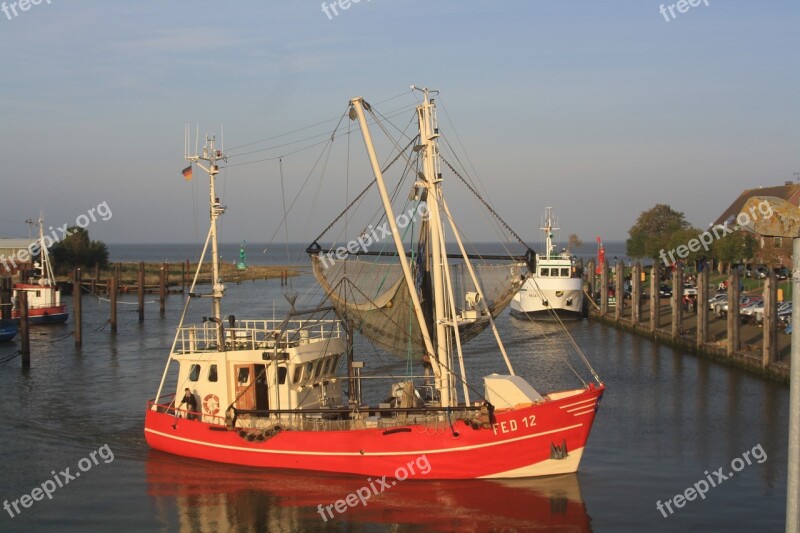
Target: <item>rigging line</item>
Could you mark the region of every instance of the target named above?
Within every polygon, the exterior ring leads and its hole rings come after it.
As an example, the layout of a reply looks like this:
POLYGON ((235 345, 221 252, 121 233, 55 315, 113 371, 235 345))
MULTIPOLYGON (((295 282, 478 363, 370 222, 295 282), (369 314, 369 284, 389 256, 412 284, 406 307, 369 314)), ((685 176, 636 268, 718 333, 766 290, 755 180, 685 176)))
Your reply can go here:
POLYGON ((445 158, 441 157, 441 159, 476 197, 490 212, 505 229, 520 243, 528 249, 530 249, 530 247, 500 216, 480 195, 456 170, 445 158))
MULTIPOLYGON (((280 230, 280 224, 286 224, 286 217, 292 209, 314 172, 320 161, 325 153, 325 150, 322 150, 310 170, 297 194, 292 201, 287 212, 286 213, 268 242, 268 244, 273 242, 275 237, 280 230)), ((327 148, 329 151, 332 141, 325 141, 328 146, 327 148)))
MULTIPOLYGON (((374 177, 368 184, 355 198, 312 242, 318 242, 347 212, 350 209, 363 197, 376 182, 374 177)), ((402 151, 387 165, 381 171, 385 172, 402 156, 402 151)), ((403 152, 409 148, 416 140, 416 136, 403 149, 403 152)))
MULTIPOLYGON (((238 158, 247 155, 274 150, 281 148, 324 137, 330 136, 331 135, 327 132, 317 134, 308 136, 303 138, 285 142, 285 143, 249 151, 238 154, 228 155, 228 159, 238 158)), ((393 117, 407 113, 408 106, 405 106, 391 111, 387 113, 388 116, 393 117)), ((341 116, 339 122, 334 130, 335 133, 341 123, 342 118, 341 116)), ((344 135, 348 133, 343 132, 338 135, 344 135)))
MULTIPOLYGON (((239 145, 229 149, 229 153, 235 150, 264 142, 302 131, 316 127, 336 120, 341 117, 332 117, 332 118, 324 120, 308 126, 303 127, 281 134, 276 135, 268 138, 250 142, 245 144, 239 145)), ((394 100, 408 94, 405 90, 404 92, 394 96, 378 102, 379 104, 394 100)))

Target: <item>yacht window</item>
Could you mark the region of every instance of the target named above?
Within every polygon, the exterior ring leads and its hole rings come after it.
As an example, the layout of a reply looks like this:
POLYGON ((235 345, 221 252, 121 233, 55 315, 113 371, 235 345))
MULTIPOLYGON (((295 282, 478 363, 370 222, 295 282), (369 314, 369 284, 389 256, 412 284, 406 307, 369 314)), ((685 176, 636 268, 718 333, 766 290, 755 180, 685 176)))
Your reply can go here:
POLYGON ((200 373, 200 365, 196 364, 193 364, 190 369, 189 376, 189 380, 194 382, 198 381, 200 373))
POLYGON ((248 384, 249 383, 249 379, 250 369, 245 367, 246 368, 240 368, 238 372, 238 376, 237 380, 240 385, 248 384))
POLYGON ((551 276, 558 276, 558 273, 559 269, 557 268, 551 268, 551 276))
POLYGON ((338 354, 332 358, 333 361, 331 371, 335 373, 338 367, 340 355, 338 354))
POLYGON ((549 269, 547 268, 543 268, 541 269, 540 270, 540 276, 546 277, 544 276, 549 276, 549 269))
POLYGON ((278 383, 281 384, 285 384, 288 370, 286 366, 281 366, 279 367, 278 368, 278 383))
POLYGON ((297 384, 301 382, 302 376, 303 365, 296 365, 294 369, 293 381, 292 379, 293 384, 297 384))
POLYGON ((218 380, 218 375, 217 366, 216 364, 212 364, 209 368, 208 377, 208 381, 211 382, 217 382, 218 380))
POLYGON ((322 372, 323 374, 327 375, 331 372, 331 368, 333 360, 333 356, 325 360, 324 366, 322 372))
POLYGON ((561 268, 561 274, 559 274, 563 277, 569 277, 570 275, 570 269, 568 268, 561 268))
POLYGON ((308 381, 313 381, 314 371, 314 362, 310 362, 306 364, 306 368, 305 379, 308 381))

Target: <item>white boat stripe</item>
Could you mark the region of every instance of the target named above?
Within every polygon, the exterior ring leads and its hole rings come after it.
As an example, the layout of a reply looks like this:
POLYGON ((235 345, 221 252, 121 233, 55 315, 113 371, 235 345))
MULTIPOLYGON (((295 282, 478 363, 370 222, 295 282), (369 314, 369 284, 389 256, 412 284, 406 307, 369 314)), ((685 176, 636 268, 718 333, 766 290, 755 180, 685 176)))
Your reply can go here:
POLYGON ((589 408, 594 409, 596 405, 581 405, 567 410, 567 412, 572 412, 582 410, 589 408))
POLYGON ((564 409, 582 404, 584 403, 597 401, 596 400, 596 398, 591 398, 589 399, 561 406, 558 406, 562 409, 564 409))
POLYGON ((594 408, 592 408, 592 409, 580 412, 572 413, 574 417, 575 416, 579 416, 592 413, 595 412, 594 408))
POLYGON ((504 440, 490 443, 437 450, 412 450, 400 452, 383 452, 375 453, 367 452, 363 454, 359 452, 311 452, 245 448, 219 444, 215 444, 179 437, 147 428, 144 431, 168 438, 185 442, 218 448, 252 452, 294 455, 329 456, 361 456, 365 455, 376 456, 393 456, 413 454, 417 455, 443 453, 458 452, 495 446, 547 435, 580 427, 585 424, 581 423, 548 431, 504 440))

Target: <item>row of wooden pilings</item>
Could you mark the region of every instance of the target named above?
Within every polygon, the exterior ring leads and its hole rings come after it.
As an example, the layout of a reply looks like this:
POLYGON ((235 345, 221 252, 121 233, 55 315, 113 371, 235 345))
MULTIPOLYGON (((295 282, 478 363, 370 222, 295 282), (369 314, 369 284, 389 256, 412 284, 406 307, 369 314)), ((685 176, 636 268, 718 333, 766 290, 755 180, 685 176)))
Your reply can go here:
MULTIPOLYGON (((709 345, 709 275, 708 266, 697 271, 697 318, 696 334, 693 340, 682 335, 683 315, 684 271, 680 268, 674 268, 671 274, 672 286, 671 307, 671 329, 668 335, 661 330, 660 291, 662 265, 657 262, 653 264, 650 274, 649 301, 649 321, 642 318, 642 265, 638 262, 631 267, 631 317, 623 320, 622 313, 625 305, 624 290, 624 263, 617 261, 614 268, 614 285, 616 289, 616 304, 613 313, 613 323, 628 326, 638 333, 649 333, 654 337, 668 340, 699 352, 725 356, 731 359, 739 357, 741 349, 740 274, 737 270, 727 276, 728 309, 727 314, 727 334, 724 353, 712 353, 716 349, 709 345)), ((778 350, 777 281, 775 273, 771 272, 764 284, 763 344, 759 364, 760 368, 776 370, 779 375, 786 375, 786 368, 772 368, 777 359, 778 350)), ((609 264, 606 259, 600 269, 599 308, 595 315, 606 321, 612 321, 609 309, 609 264)), ((597 295, 595 288, 597 280, 595 260, 589 260, 587 267, 588 292, 593 301, 597 295)), ((743 358, 746 366, 750 366, 747 358, 743 358)))
MULTIPOLYGON (((132 291, 130 284, 121 285, 121 265, 117 264, 112 275, 103 282, 100 278, 100 271, 98 267, 94 267, 94 278, 84 281, 81 268, 73 270, 72 283, 72 308, 70 313, 74 326, 74 340, 76 346, 82 346, 83 336, 82 309, 82 291, 86 291, 97 297, 101 294, 107 295, 110 303, 110 317, 108 323, 112 332, 116 332, 118 325, 118 295, 136 292, 137 296, 139 324, 144 322, 145 294, 149 292, 159 292, 159 311, 161 318, 165 315, 167 295, 178 290, 170 291, 170 263, 163 263, 160 268, 158 285, 145 285, 145 262, 139 262, 135 282, 132 291)), ((20 311, 20 353, 23 367, 30 367, 30 343, 27 296, 26 291, 20 291, 18 304, 20 311)), ((11 297, 13 290, 13 282, 11 277, 0 278, 0 310, 2 318, 11 319, 11 297)), ((188 260, 181 264, 181 294, 186 293, 186 287, 191 285, 190 264, 188 260)), ((289 284, 290 273, 288 269, 280 272, 281 287, 289 284)), ((21 281, 25 281, 23 268, 21 281)), ((254 273, 253 281, 257 280, 254 273)))

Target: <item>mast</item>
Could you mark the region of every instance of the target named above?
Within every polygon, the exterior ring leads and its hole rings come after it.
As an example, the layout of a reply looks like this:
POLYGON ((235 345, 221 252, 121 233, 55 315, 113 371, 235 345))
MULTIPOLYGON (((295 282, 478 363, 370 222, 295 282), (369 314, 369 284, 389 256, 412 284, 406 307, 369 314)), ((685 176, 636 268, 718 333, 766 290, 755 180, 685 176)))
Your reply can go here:
MULTIPOLYGON (((413 86, 411 88, 423 92, 423 103, 417 107, 420 140, 423 165, 422 185, 428 189, 427 200, 430 220, 429 227, 430 236, 429 240, 433 291, 436 352, 439 362, 444 362, 448 367, 452 367, 448 342, 447 324, 456 318, 447 316, 446 298, 444 269, 448 268, 446 253, 443 253, 445 242, 440 212, 442 179, 439 166, 437 140, 439 134, 436 122, 434 102, 429 98, 430 91, 426 88, 417 88, 413 86)), ((452 392, 450 374, 440 376, 438 387, 442 392, 443 406, 450 405, 452 392), (443 403, 446 395, 448 404, 443 403)))
MULTIPOLYGON (((196 164, 209 175, 210 187, 210 224, 209 239, 212 245, 212 317, 219 326, 222 319, 220 303, 224 293, 225 288, 220 277, 217 231, 217 218, 223 214, 225 209, 220 203, 215 191, 215 177, 219 172, 217 161, 227 161, 227 157, 221 151, 214 148, 215 136, 206 136, 206 143, 203 148, 202 155, 186 156, 185 159, 196 164), (200 161, 207 162, 208 166, 204 166, 200 161)), ((218 345, 223 346, 223 338, 218 338, 218 345)), ((222 336, 221 328, 217 328, 218 336, 222 336)))
POLYGON ((551 253, 555 246, 553 243, 553 232, 561 228, 553 227, 552 207, 546 207, 545 224, 546 226, 539 228, 545 232, 546 240, 546 244, 545 249, 546 259, 551 259, 551 253))
POLYGON ((442 407, 449 407, 450 393, 442 389, 442 383, 449 384, 449 378, 445 377, 440 365, 443 361, 438 358, 439 352, 434 349, 427 323, 424 316, 403 244, 380 167, 374 148, 364 113, 364 107, 368 105, 359 97, 351 99, 352 110, 356 112, 354 117, 351 112, 351 119, 358 119, 368 154, 384 209, 404 276, 427 352, 432 355, 431 363, 436 382, 436 386, 441 395, 442 407))
POLYGON ((38 221, 39 229, 39 237, 41 261, 41 267, 40 265, 41 276, 38 284, 45 286, 45 285, 50 286, 54 284, 55 278, 53 274, 48 251, 44 239, 43 231, 44 223, 43 215, 40 214, 38 221))

